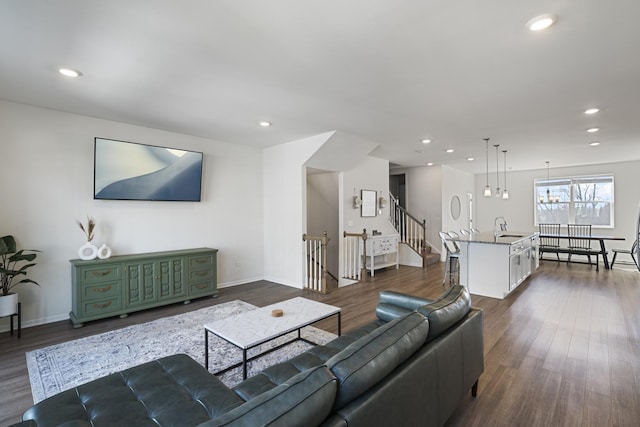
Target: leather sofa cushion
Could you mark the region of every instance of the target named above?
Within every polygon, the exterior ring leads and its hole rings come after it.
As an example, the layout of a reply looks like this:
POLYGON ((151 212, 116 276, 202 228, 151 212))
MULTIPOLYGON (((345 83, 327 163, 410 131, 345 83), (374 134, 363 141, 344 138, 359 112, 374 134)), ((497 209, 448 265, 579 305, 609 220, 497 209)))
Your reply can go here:
POLYGON ((247 401, 283 383, 299 373, 311 368, 323 365, 332 357, 344 349, 349 345, 376 329, 384 323, 379 321, 375 321, 356 329, 352 330, 322 346, 316 346, 311 348, 305 352, 288 360, 269 367, 254 376, 247 379, 234 387, 234 391, 243 399, 247 401))
POLYGON ((430 341, 443 333, 464 318, 469 312, 471 308, 471 300, 469 292, 464 286, 456 285, 451 287, 435 301, 418 308, 417 311, 426 317, 429 321, 429 331, 427 341, 430 341))
POLYGON ((327 361, 327 366, 338 379, 338 391, 333 410, 338 410, 377 383, 403 362, 425 343, 429 328, 429 324, 422 315, 414 312, 383 325, 372 332, 356 341, 327 361))
POLYGON ((337 390, 337 381, 335 377, 326 366, 319 366, 299 373, 284 383, 250 400, 222 416, 200 425, 200 427, 235 426, 254 426, 263 425, 288 427, 318 425, 329 416, 337 390))
POLYGON ((23 416, 23 420, 35 419, 40 427, 65 425, 72 426, 105 426, 120 425, 143 426, 172 425, 196 425, 227 412, 245 402, 214 376, 207 373, 201 365, 186 355, 173 355, 118 372, 63 392, 44 400, 27 410, 23 416))
POLYGON ((379 294, 379 302, 376 308, 376 315, 379 320, 387 322, 407 314, 422 306, 433 302, 432 300, 424 299, 419 297, 392 291, 381 291, 379 294))

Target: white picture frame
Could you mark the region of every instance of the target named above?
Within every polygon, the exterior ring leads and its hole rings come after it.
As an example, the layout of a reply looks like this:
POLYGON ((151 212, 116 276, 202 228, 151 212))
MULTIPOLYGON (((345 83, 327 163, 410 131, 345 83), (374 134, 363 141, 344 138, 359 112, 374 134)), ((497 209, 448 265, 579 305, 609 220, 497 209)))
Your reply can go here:
POLYGON ((361 209, 361 217, 376 217, 377 201, 377 192, 372 190, 361 190, 361 198, 362 202, 361 209))

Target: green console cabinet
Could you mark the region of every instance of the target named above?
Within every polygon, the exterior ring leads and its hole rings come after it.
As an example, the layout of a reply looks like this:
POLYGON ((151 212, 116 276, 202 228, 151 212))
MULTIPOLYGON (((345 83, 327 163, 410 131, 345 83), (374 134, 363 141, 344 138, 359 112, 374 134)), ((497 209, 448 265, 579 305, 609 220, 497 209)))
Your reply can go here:
POLYGON ((89 261, 75 259, 70 261, 72 265, 72 310, 69 315, 74 327, 82 327, 84 322, 118 315, 125 316, 132 312, 158 306, 179 302, 188 302, 192 299, 205 296, 217 296, 217 249, 200 248, 195 249, 116 256, 103 260, 98 259, 89 261))

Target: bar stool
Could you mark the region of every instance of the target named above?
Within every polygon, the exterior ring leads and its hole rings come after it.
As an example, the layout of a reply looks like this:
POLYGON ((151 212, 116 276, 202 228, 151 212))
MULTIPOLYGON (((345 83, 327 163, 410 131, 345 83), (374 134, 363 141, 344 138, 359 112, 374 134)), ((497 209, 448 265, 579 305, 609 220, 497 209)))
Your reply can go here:
POLYGON ((444 232, 438 232, 439 236, 447 252, 446 256, 444 273, 442 282, 443 286, 445 285, 447 274, 449 275, 449 284, 455 284, 456 273, 459 273, 459 264, 460 250, 456 242, 450 239, 453 237, 450 233, 444 232))

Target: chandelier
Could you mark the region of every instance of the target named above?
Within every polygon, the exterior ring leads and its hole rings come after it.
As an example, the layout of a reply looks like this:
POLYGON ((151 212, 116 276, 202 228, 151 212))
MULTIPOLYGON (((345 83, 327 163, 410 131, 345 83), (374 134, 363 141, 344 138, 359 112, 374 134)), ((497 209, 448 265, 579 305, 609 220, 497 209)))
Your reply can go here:
POLYGON ((547 169, 547 179, 546 183, 547 187, 546 192, 546 199, 542 194, 539 198, 539 202, 542 203, 558 203, 560 199, 561 198, 557 195, 552 195, 549 188, 550 178, 549 171, 550 161, 546 161, 547 169))

